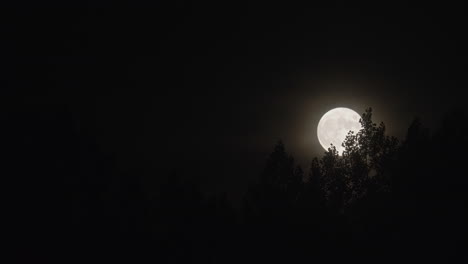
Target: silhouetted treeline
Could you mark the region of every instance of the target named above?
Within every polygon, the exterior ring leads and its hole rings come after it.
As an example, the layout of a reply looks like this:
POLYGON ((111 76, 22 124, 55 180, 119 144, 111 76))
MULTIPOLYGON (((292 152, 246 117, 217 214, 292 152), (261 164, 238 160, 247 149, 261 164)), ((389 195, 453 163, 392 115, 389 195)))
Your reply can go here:
POLYGON ((234 207, 224 194, 206 195, 200 190, 200 175, 182 175, 176 171, 164 176, 148 193, 148 186, 143 186, 143 176, 136 172, 116 171, 112 155, 102 155, 89 136, 79 133, 66 110, 58 112, 46 109, 33 116, 29 113, 18 114, 13 118, 2 116, 4 123, 9 125, 2 133, 5 143, 2 150, 3 175, 7 180, 5 186, 10 186, 6 201, 11 209, 7 216, 13 235, 11 239, 18 259, 69 263, 125 261, 130 262, 186 263, 271 263, 340 261, 387 262, 467 259, 465 251, 467 236, 468 175, 467 171, 468 119, 463 110, 448 113, 438 129, 430 131, 418 120, 413 121, 401 142, 385 134, 385 125, 373 123, 371 108, 363 113, 361 121, 363 129, 356 134, 349 133, 344 143, 345 151, 340 156, 332 145, 322 157, 314 158, 306 169, 301 168, 287 151, 282 141, 277 143, 256 183, 249 187, 239 208, 234 207))

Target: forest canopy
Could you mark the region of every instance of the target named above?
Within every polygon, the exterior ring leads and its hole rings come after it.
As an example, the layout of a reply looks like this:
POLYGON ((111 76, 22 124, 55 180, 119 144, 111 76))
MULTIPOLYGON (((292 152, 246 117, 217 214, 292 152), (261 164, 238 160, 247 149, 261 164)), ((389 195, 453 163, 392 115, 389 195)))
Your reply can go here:
MULTIPOLYGON (((372 109, 368 108, 361 118, 362 129, 355 134, 350 132, 343 143, 345 150, 340 156, 333 145, 320 157, 314 158, 306 169, 299 166, 282 141, 277 142, 267 160, 263 171, 245 194, 240 207, 234 206, 224 193, 208 195, 202 191, 198 173, 182 174, 176 170, 154 186, 143 185, 143 176, 137 171, 120 172, 113 170, 113 158, 94 154, 82 155, 75 151, 81 147, 74 136, 68 136, 66 123, 50 121, 56 134, 38 132, 46 140, 38 141, 24 140, 20 149, 13 142, 5 145, 4 151, 8 152, 5 162, 17 186, 31 174, 30 181, 35 183, 15 192, 13 198, 24 206, 14 212, 23 227, 19 234, 35 234, 26 246, 30 249, 42 244, 50 246, 36 254, 85 261, 95 255, 106 261, 110 258, 135 260, 135 256, 162 262, 282 263, 307 259, 319 261, 342 261, 352 259, 373 262, 382 256, 387 260, 396 261, 405 255, 415 260, 461 256, 463 251, 459 244, 468 236, 467 229, 468 180, 466 170, 468 139, 468 118, 462 111, 453 111, 445 117, 438 128, 431 132, 416 118, 411 124, 404 139, 399 140, 386 134, 386 127, 383 123, 377 124, 372 120, 372 109), (91 169, 84 171, 75 171, 77 161, 88 163, 91 169), (22 156, 30 166, 22 166, 17 156, 22 156), (43 244, 45 236, 55 242, 43 244), (46 156, 41 152, 45 147, 50 150, 46 156), (32 177, 47 174, 48 178, 32 177)), ((4 135, 8 138, 26 138, 27 132, 4 135)), ((66 120, 66 114, 56 119, 66 120)))

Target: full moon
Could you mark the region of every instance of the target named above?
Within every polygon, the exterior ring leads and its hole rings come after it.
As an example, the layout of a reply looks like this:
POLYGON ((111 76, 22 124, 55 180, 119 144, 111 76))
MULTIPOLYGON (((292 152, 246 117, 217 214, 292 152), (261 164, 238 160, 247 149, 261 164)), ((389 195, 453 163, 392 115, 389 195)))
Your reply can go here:
POLYGON ((320 143, 325 150, 329 150, 328 149, 332 143, 336 148, 340 156, 345 148, 341 146, 344 140, 349 131, 353 131, 355 134, 361 129, 361 125, 359 121, 361 117, 358 113, 351 109, 347 108, 339 107, 341 108, 335 108, 329 111, 323 115, 318 124, 317 131, 318 138, 320 143))

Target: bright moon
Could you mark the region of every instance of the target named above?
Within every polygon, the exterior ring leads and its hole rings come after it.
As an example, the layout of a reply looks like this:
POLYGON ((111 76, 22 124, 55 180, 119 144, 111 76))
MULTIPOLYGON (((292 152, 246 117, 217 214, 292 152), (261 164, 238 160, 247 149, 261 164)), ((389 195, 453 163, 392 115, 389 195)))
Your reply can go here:
POLYGON ((360 115, 351 109, 347 108, 339 107, 341 108, 335 108, 329 111, 323 115, 319 122, 317 129, 317 133, 319 141, 323 148, 327 151, 331 144, 333 144, 340 155, 341 155, 344 149, 342 146, 344 140, 349 131, 352 131, 356 134, 361 128, 361 124, 359 123, 360 115))

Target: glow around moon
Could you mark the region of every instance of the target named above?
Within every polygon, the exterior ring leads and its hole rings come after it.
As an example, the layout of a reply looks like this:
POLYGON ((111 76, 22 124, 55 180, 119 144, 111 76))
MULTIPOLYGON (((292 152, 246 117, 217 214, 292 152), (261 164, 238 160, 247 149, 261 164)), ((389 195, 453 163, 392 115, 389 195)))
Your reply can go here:
POLYGON ((319 122, 317 129, 317 133, 319 141, 323 148, 326 150, 330 147, 330 144, 333 144, 340 155, 341 155, 344 149, 342 146, 344 140, 349 131, 356 133, 361 129, 361 124, 359 123, 360 115, 352 109, 340 107, 341 108, 335 108, 329 111, 323 115, 319 122))

